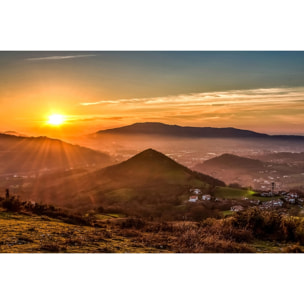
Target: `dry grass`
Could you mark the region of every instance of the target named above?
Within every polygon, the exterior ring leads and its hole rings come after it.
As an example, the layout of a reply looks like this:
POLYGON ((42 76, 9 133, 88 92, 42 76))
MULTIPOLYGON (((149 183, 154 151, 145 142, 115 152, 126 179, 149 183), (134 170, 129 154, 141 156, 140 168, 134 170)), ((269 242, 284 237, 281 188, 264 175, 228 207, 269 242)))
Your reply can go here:
POLYGON ((184 222, 180 221, 170 222, 147 221, 139 218, 123 218, 101 221, 97 221, 91 226, 67 223, 66 219, 52 218, 45 215, 38 215, 8 212, 3 210, 0 213, 0 252, 38 252, 61 253, 141 253, 148 252, 203 253, 240 253, 263 252, 304 252, 303 239, 303 221, 296 218, 283 216, 273 213, 254 210, 237 214, 231 217, 222 219, 209 218, 201 222, 184 222))
POLYGON ((21 253, 44 252, 87 253, 110 252, 116 253, 123 252, 160 252, 155 248, 147 246, 144 248, 140 247, 131 240, 115 233, 107 228, 80 226, 65 223, 59 220, 38 216, 28 216, 16 213, 0 212, 0 227, 1 231, 0 240, 0 252, 5 253, 21 253))

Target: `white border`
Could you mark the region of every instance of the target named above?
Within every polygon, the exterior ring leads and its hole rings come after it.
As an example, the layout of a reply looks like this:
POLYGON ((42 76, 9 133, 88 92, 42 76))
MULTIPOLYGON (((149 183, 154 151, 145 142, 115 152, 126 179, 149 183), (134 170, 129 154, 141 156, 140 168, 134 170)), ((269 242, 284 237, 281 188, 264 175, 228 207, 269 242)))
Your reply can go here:
POLYGON ((151 1, 133 0, 125 1, 121 0, 103 1, 91 0, 83 1, 61 0, 45 1, 31 0, 25 1, 17 0, 1 1, 0 9, 1 49, 6 50, 303 50, 303 32, 302 1, 298 0, 283 1, 279 0, 257 0, 253 1, 233 0, 207 0, 199 1, 157 0, 151 1))
MULTIPOLYGON (((202 1, 158 1, 121 1, 65 1, 61 0, 45 1, 23 1, 11 0, 0 3, 1 14, 0 23, 1 30, 0 45, 1 50, 303 50, 303 10, 300 1, 263 0, 247 1, 222 0, 202 1)), ((1 297, 4 303, 90 303, 94 302, 117 303, 194 303, 202 301, 208 303, 284 303, 296 301, 302 298, 301 280, 299 276, 303 271, 302 256, 288 255, 170 255, 112 255, 108 254, 66 255, 2 255, 0 257, 0 275, 1 297)))

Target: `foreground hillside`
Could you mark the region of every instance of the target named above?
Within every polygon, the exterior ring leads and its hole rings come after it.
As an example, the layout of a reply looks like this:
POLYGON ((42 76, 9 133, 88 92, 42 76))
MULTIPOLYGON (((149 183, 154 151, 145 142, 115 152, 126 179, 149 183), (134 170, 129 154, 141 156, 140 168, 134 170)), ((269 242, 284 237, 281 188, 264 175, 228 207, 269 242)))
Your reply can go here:
POLYGON ((7 253, 107 253, 237 253, 270 252, 304 252, 304 220, 282 216, 274 212, 261 212, 256 209, 233 215, 229 218, 217 219, 209 218, 200 222, 152 222, 137 218, 128 218, 100 220, 90 224, 69 224, 59 218, 54 218, 44 215, 37 215, 28 213, 12 212, 2 209, 0 213, 0 253, 7 253))
POLYGON ((1 230, 0 243, 0 252, 5 253, 23 253, 46 252, 54 253, 55 252, 78 253, 100 253, 109 252, 113 253, 126 252, 160 252, 155 248, 134 243, 129 239, 116 233, 104 224, 104 228, 68 224, 60 220, 50 218, 46 216, 30 215, 25 215, 16 213, 0 212, 0 226, 1 230))

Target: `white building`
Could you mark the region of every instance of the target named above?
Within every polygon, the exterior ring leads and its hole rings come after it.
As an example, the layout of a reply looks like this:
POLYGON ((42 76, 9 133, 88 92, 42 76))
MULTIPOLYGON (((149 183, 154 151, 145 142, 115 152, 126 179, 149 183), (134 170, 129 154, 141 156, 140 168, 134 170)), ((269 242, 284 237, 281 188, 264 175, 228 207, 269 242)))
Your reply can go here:
POLYGON ((197 202, 198 200, 198 196, 190 196, 189 200, 187 201, 192 202, 197 202))
POLYGON ((236 205, 231 207, 231 211, 232 211, 238 212, 244 210, 244 208, 243 207, 239 205, 236 205))
POLYGON ((198 195, 201 194, 201 190, 199 189, 191 189, 190 191, 194 194, 198 195))
POLYGON ((282 207, 283 205, 283 201, 279 199, 274 201, 273 202, 273 206, 278 206, 282 207))

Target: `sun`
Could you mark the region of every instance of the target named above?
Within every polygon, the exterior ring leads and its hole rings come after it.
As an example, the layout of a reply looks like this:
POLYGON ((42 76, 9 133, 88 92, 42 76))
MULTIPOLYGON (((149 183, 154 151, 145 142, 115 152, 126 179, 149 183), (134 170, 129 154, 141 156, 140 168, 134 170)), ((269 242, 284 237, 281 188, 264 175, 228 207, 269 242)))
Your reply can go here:
POLYGON ((58 114, 53 114, 48 117, 48 122, 47 122, 49 125, 56 126, 62 125, 65 121, 65 119, 64 115, 58 114))

